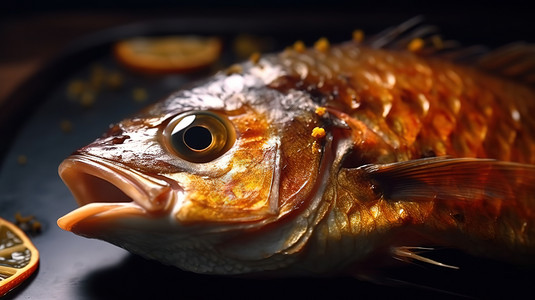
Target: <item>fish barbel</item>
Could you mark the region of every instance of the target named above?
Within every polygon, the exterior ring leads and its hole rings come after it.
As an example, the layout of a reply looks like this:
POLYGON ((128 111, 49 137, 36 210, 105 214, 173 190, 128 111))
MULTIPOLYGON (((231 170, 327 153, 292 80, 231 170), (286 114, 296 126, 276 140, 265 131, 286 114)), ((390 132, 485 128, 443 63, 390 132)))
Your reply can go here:
POLYGON ((535 90, 527 83, 535 77, 532 69, 522 63, 535 56, 533 49, 520 44, 481 56, 477 64, 459 65, 444 57, 459 58, 455 51, 429 53, 429 41, 413 35, 410 40, 402 38, 415 25, 409 22, 363 42, 357 33, 354 40, 333 46, 323 39, 310 49, 297 45, 278 54, 264 55, 258 60, 245 62, 231 72, 223 71, 189 88, 175 93, 130 118, 113 125, 105 135, 72 154, 59 167, 60 175, 81 206, 58 220, 59 227, 83 236, 105 240, 138 254, 189 271, 212 274, 270 273, 285 275, 363 274, 367 260, 389 257, 451 267, 418 254, 423 247, 450 247, 475 255, 519 264, 534 263, 535 247, 535 90))

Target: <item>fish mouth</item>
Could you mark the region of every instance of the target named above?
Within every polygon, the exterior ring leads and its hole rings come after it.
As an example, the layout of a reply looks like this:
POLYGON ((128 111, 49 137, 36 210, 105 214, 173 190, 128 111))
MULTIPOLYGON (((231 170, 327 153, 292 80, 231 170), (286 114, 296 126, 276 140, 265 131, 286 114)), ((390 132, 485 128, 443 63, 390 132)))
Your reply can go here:
POLYGON ((101 158, 78 154, 74 154, 61 163, 58 171, 61 178, 70 190, 80 207, 60 218, 57 222, 60 228, 77 233, 97 226, 105 220, 115 220, 128 216, 133 217, 146 216, 156 216, 162 213, 172 202, 173 195, 171 185, 163 180, 152 177, 132 169, 101 158))

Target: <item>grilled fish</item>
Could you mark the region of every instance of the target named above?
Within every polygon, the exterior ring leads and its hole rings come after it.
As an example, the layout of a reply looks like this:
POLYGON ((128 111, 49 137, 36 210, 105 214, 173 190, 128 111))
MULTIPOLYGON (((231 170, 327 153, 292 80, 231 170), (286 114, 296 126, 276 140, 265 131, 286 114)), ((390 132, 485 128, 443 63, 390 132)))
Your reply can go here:
POLYGON ((364 277, 369 259, 396 258, 453 267, 418 254, 428 247, 450 247, 475 255, 519 264, 532 263, 535 257, 535 138, 535 90, 527 83, 535 77, 532 69, 524 64, 535 52, 522 43, 481 56, 477 63, 466 65, 453 62, 463 51, 441 51, 435 42, 424 38, 411 21, 363 42, 358 31, 352 41, 333 46, 323 39, 310 49, 298 44, 287 50, 242 63, 231 72, 222 71, 188 89, 178 91, 136 115, 111 126, 107 133, 68 157, 59 167, 59 173, 81 207, 58 220, 59 227, 86 237, 102 239, 140 255, 193 272, 211 274, 241 274, 310 275, 351 274, 364 277))

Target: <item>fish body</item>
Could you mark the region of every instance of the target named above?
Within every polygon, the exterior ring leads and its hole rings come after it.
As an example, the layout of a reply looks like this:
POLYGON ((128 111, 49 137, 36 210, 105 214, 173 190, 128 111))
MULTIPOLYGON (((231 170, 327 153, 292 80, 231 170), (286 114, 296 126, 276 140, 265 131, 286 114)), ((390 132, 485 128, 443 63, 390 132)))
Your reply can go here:
POLYGON ((509 79, 488 74, 475 67, 458 65, 438 57, 420 55, 403 47, 389 49, 355 41, 334 46, 321 44, 309 49, 297 47, 241 64, 238 72, 221 72, 189 89, 178 91, 135 116, 113 125, 105 135, 77 151, 61 164, 59 172, 81 207, 58 220, 59 227, 87 237, 103 239, 140 255, 193 272, 212 274, 237 274, 264 273, 291 275, 363 274, 369 261, 391 257, 449 266, 418 255, 422 247, 451 247, 473 254, 518 263, 533 263, 535 251, 535 133, 535 91, 530 87, 509 79))

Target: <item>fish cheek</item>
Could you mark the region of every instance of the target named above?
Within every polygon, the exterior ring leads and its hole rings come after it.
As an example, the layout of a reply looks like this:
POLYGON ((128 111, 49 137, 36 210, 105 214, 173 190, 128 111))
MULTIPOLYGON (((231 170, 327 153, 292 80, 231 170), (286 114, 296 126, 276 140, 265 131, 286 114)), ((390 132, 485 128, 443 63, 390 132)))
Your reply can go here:
POLYGON ((270 210, 269 200, 273 175, 273 165, 276 155, 276 149, 271 149, 265 152, 253 151, 241 154, 253 156, 248 163, 234 162, 239 165, 234 165, 230 172, 223 176, 214 178, 191 177, 186 192, 186 205, 177 213, 177 218, 184 223, 205 221, 210 222, 231 222, 252 221, 262 219, 270 210))
POLYGON ((281 140, 281 158, 279 198, 279 205, 281 208, 281 215, 285 212, 297 209, 305 204, 316 185, 322 153, 322 145, 323 141, 315 138, 311 135, 314 128, 318 126, 318 122, 312 118, 304 118, 291 120, 284 129, 281 140))
POLYGON ((249 114, 232 120, 240 136, 235 146, 236 147, 227 172, 223 175, 211 178, 191 175, 187 178, 186 197, 185 205, 179 211, 176 216, 182 223, 207 222, 240 222, 260 220, 274 213, 273 208, 270 202, 271 196, 278 149, 275 143, 270 143, 271 133, 267 122, 263 116, 249 114))

